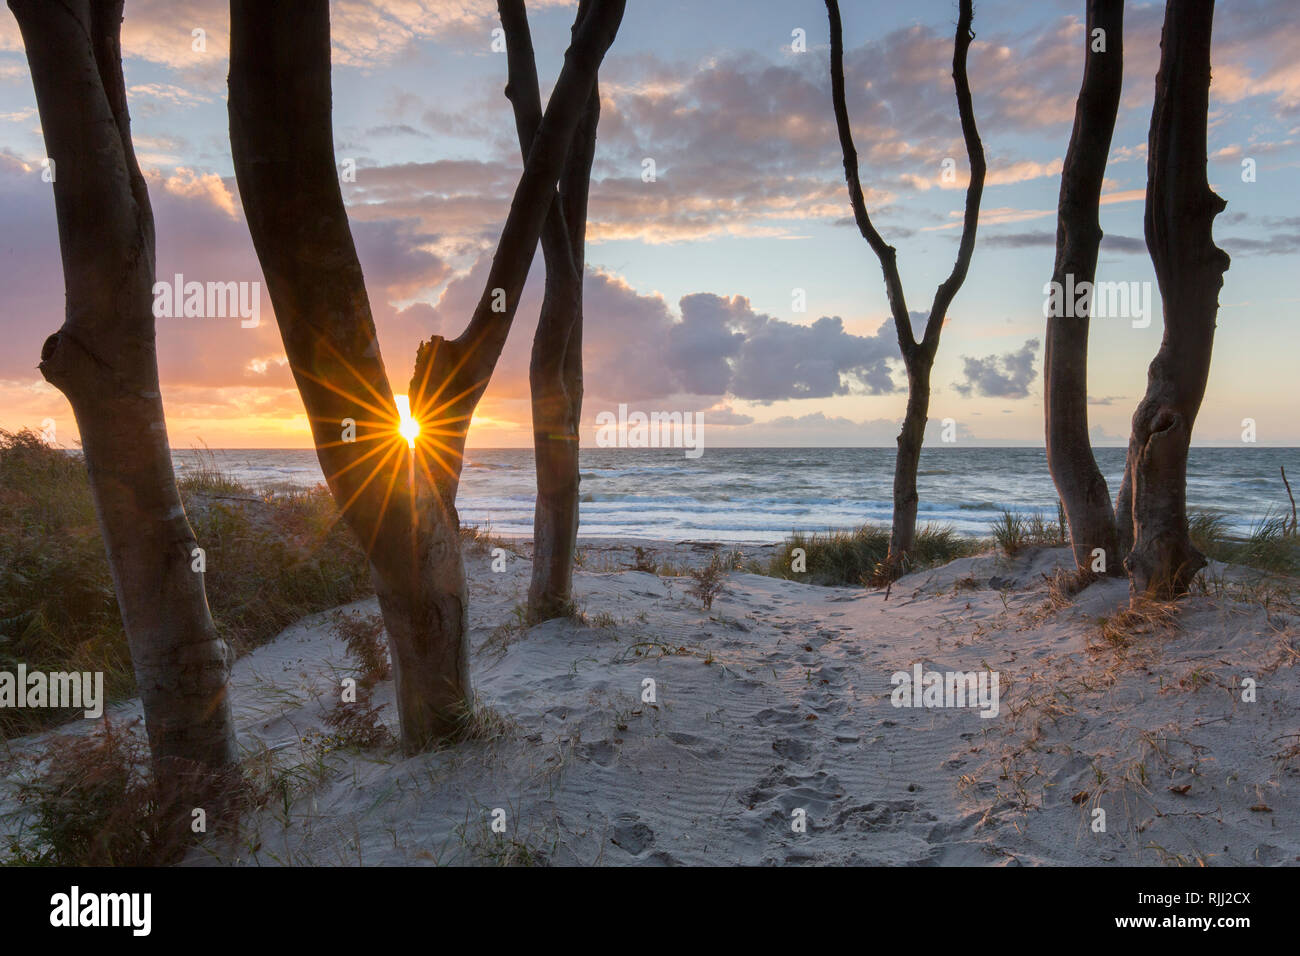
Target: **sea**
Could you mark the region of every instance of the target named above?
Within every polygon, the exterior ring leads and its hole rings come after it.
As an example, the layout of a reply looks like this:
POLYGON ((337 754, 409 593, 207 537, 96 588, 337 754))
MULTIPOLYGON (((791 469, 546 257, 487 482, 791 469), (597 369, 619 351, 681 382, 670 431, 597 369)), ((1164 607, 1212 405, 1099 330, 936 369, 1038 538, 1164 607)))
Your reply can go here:
MULTIPOLYGON (((580 536, 648 540, 768 543, 780 541, 792 533, 852 529, 866 523, 890 523, 894 449, 885 447, 783 448, 708 448, 699 458, 686 458, 680 449, 595 448, 580 452, 580 536)), ((925 447, 918 478, 919 522, 950 527, 963 535, 984 536, 1002 510, 1056 518, 1057 497, 1042 447, 925 447)), ((1189 460, 1187 488, 1189 510, 1221 514, 1229 531, 1243 535, 1267 517, 1292 511, 1280 471, 1282 467, 1300 494, 1300 447, 1193 447, 1189 460)), ((462 522, 487 527, 501 536, 532 536, 535 487, 532 449, 504 448, 467 451, 457 504, 462 522)), ((314 450, 215 449, 173 451, 178 475, 207 462, 254 487, 311 486, 324 481, 314 450)), ((1114 497, 1123 471, 1125 448, 1096 448, 1097 460, 1114 497)))

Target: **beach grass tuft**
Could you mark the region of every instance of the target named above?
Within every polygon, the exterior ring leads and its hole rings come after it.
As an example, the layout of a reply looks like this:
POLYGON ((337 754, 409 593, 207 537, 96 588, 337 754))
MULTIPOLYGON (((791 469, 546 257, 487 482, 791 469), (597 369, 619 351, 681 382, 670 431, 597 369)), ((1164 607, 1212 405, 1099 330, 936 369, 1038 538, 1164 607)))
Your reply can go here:
MULTIPOLYGON (((877 583, 888 556, 890 533, 888 528, 871 525, 864 525, 851 531, 830 531, 822 533, 794 533, 771 558, 766 569, 757 568, 770 576, 820 585, 869 585, 877 583), (802 560, 795 553, 796 549, 802 549, 802 560)), ((981 547, 979 541, 959 535, 951 526, 927 524, 917 530, 915 546, 905 571, 938 565, 977 553, 981 547)))

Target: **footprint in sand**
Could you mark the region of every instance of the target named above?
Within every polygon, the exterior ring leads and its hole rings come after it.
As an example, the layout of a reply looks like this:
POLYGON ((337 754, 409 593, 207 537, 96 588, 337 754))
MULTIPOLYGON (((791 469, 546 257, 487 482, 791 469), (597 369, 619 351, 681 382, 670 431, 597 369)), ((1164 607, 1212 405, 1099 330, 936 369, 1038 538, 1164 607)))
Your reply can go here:
POLYGON ((655 837, 653 829, 639 819, 635 812, 618 816, 609 841, 633 856, 638 856, 653 844, 655 837))
POLYGON ((803 720, 806 715, 798 708, 793 706, 776 708, 766 708, 760 711, 755 715, 755 719, 760 727, 795 724, 803 720))
POLYGON ((578 757, 604 767, 611 766, 618 758, 618 748, 609 740, 601 740, 590 743, 582 743, 575 748, 575 752, 578 757))
POLYGON ((772 749, 781 756, 799 763, 806 763, 815 753, 814 747, 808 742, 787 737, 773 740, 772 749))

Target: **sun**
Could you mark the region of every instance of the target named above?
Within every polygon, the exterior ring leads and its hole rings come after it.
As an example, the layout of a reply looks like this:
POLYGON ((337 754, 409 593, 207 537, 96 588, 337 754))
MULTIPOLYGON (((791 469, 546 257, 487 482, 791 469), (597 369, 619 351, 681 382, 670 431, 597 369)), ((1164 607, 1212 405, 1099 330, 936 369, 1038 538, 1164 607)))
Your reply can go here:
POLYGON ((398 432, 407 442, 411 449, 415 449, 415 442, 420 433, 421 429, 419 422, 411 415, 409 400, 409 396, 405 394, 398 394, 394 396, 400 419, 398 432))

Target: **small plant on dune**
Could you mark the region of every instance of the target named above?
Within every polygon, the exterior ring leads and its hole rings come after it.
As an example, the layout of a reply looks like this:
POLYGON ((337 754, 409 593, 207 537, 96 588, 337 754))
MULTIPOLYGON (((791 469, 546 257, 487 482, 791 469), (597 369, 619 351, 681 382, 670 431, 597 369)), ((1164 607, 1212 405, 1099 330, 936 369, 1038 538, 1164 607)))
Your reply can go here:
POLYGON ((213 452, 204 444, 201 448, 195 449, 195 461, 183 470, 177 477, 177 486, 183 495, 230 496, 252 499, 254 497, 248 488, 234 479, 222 470, 213 452))
POLYGON ((328 748, 339 748, 365 750, 386 746, 395 742, 395 737, 390 729, 384 722, 381 712, 386 705, 373 706, 372 691, 358 684, 355 702, 338 702, 325 716, 325 722, 334 731, 325 738, 324 743, 328 748))
POLYGON ((726 559, 715 553, 705 567, 692 569, 689 573, 694 582, 687 588, 687 593, 699 600, 704 610, 710 610, 714 599, 725 590, 725 577, 728 570, 726 559))
POLYGON ((601 629, 615 629, 618 625, 618 621, 612 613, 608 612, 598 612, 590 617, 588 623, 590 627, 601 629))
POLYGON ((1279 573, 1292 574, 1300 569, 1300 539, 1288 529, 1288 520, 1281 515, 1266 515, 1253 526, 1250 533, 1237 552, 1236 559, 1239 563, 1262 570, 1279 573))
POLYGON ((491 524, 487 523, 481 526, 468 524, 460 526, 460 535, 463 546, 468 553, 475 554, 486 553, 494 548, 500 547, 514 554, 514 548, 512 542, 493 534, 491 524))
POLYGON ((518 732, 518 724, 514 719, 477 699, 473 704, 460 718, 456 732, 443 746, 450 746, 463 743, 495 744, 509 738, 518 732))
POLYGON ((1068 544, 1067 524, 1064 520, 1063 510, 1058 502, 1058 519, 1054 520, 1047 518, 1038 511, 1025 515, 1004 509, 991 525, 990 532, 996 546, 1008 556, 1014 556, 1030 547, 1060 547, 1068 544))
MULTIPOLYGON (((520 836, 517 831, 514 835, 494 832, 488 824, 467 822, 456 827, 455 831, 463 846, 468 863, 472 865, 502 867, 545 867, 550 865, 550 860, 558 844, 558 839, 548 839, 544 833, 530 832, 520 836)), ((513 817, 513 807, 509 815, 513 817)))
POLYGON ((1188 519, 1189 535, 1195 547, 1208 558, 1228 564, 1237 564, 1276 574, 1293 575, 1300 573, 1300 539, 1291 528, 1291 519, 1283 514, 1270 512, 1256 522, 1245 536, 1233 535, 1228 531, 1226 519, 1221 514, 1201 512, 1191 514, 1188 519))
POLYGON ((380 681, 389 679, 391 668, 382 619, 377 615, 362 616, 358 614, 352 615, 341 612, 335 618, 336 629, 344 641, 349 653, 359 666, 366 686, 371 688, 380 681))
POLYGON ((1140 637, 1161 633, 1169 633, 1178 627, 1177 605, 1173 603, 1149 600, 1144 599, 1110 616, 1101 618, 1099 624, 1101 636, 1108 644, 1121 649, 1127 647, 1140 637))
POLYGON ((1028 538, 1028 532, 1023 517, 1018 514, 1004 510, 992 524, 990 528, 990 532, 997 546, 1008 556, 1015 556, 1027 546, 1028 538))
POLYGON ((18 808, 10 815, 20 823, 16 833, 8 838, 8 863, 26 865, 85 866, 136 866, 174 863, 194 840, 191 826, 196 793, 204 793, 205 823, 209 830, 230 820, 244 793, 238 777, 218 779, 198 771, 174 775, 189 790, 185 797, 177 787, 163 788, 149 772, 147 745, 133 724, 117 724, 108 719, 91 734, 53 737, 33 776, 17 785, 18 808))
POLYGON ((325 723, 334 730, 325 740, 326 746, 365 750, 394 743, 394 736, 383 720, 381 713, 385 705, 374 706, 372 702, 373 691, 376 685, 390 676, 390 663, 381 619, 376 616, 349 615, 341 613, 336 617, 336 626, 360 672, 353 701, 340 700, 326 714, 325 723))

